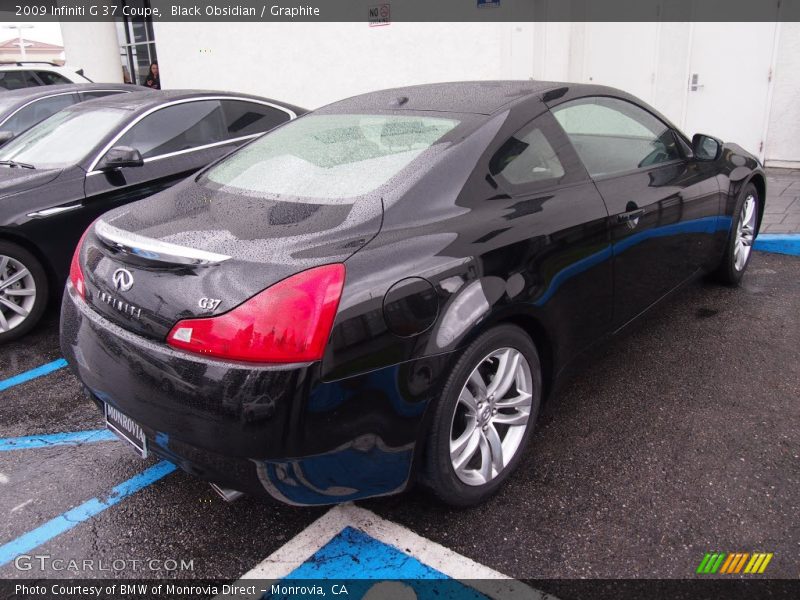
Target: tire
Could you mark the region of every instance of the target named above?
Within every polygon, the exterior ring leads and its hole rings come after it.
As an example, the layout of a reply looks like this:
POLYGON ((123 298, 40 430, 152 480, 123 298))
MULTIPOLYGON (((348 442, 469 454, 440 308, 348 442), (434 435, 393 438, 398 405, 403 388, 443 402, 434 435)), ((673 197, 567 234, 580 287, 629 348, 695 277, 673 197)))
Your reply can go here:
POLYGON ((9 242, 0 241, 0 344, 14 340, 26 334, 39 322, 46 308, 49 292, 46 273, 37 259, 27 250, 9 242), (19 277, 23 271, 28 274, 19 277), (14 277, 14 283, 7 284, 14 277))
POLYGON ((542 382, 540 361, 535 345, 523 330, 513 325, 500 325, 485 332, 462 353, 446 383, 440 400, 436 406, 426 445, 421 483, 447 504, 458 507, 472 506, 483 502, 498 489, 518 465, 533 430, 541 402, 542 382), (505 369, 511 380, 506 379, 507 390, 501 397, 493 398, 489 394, 492 390, 492 373, 498 373, 504 359, 506 365, 519 358, 517 370, 505 369), (478 378, 482 381, 486 392, 481 392, 478 378), (524 420, 524 424, 509 425, 524 420), (499 447, 503 452, 491 451, 499 447), (451 442, 454 452, 451 456, 451 442))
POLYGON ((733 286, 738 285, 742 278, 749 262, 753 244, 755 240, 759 206, 761 201, 755 186, 751 183, 745 187, 735 209, 726 249, 722 259, 714 274, 716 279, 721 283, 733 286))

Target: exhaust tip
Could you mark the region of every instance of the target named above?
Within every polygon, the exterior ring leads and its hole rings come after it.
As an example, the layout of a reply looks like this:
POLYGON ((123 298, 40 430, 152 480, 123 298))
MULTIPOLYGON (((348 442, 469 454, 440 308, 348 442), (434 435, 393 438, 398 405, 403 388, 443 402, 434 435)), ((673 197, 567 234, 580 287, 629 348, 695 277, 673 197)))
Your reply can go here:
POLYGON ((226 502, 230 503, 235 501, 244 496, 243 492, 227 488, 224 488, 213 483, 209 483, 210 487, 226 502))

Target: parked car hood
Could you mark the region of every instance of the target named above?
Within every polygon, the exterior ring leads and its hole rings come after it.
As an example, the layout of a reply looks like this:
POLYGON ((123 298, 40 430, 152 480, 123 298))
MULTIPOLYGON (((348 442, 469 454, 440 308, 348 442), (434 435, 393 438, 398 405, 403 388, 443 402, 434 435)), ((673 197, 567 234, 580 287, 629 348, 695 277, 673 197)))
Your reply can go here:
POLYGON ((60 170, 56 169, 29 169, 25 168, 4 166, 0 165, 0 198, 14 194, 22 191, 26 191, 48 183, 54 179, 59 175, 60 170))

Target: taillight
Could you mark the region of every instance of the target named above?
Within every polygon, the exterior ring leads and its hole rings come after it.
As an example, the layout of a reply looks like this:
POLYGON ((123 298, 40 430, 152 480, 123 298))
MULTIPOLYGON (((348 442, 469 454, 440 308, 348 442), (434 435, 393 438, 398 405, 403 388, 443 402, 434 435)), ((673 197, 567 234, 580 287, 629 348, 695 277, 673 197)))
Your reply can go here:
POLYGON ((215 357, 254 362, 275 363, 305 362, 321 359, 337 312, 345 276, 344 264, 331 264, 304 271, 280 281, 228 312, 215 317, 182 320, 175 325, 167 337, 168 345, 188 351, 215 357))
POLYGON ((83 233, 74 251, 70 266, 69 279, 79 296, 85 300, 86 293, 85 284, 85 278, 80 263, 80 255, 84 240, 94 224, 94 221, 83 233))

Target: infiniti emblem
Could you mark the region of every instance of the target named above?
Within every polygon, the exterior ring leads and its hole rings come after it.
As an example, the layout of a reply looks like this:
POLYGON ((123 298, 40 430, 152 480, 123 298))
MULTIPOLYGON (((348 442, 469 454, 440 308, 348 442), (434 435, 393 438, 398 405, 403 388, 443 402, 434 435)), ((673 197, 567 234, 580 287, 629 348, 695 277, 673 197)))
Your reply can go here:
POLYGON ((112 280, 115 288, 119 291, 124 292, 129 290, 133 287, 134 281, 132 273, 124 268, 120 268, 115 271, 112 276, 112 280))

